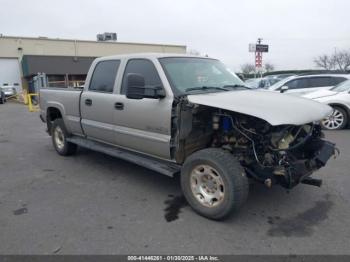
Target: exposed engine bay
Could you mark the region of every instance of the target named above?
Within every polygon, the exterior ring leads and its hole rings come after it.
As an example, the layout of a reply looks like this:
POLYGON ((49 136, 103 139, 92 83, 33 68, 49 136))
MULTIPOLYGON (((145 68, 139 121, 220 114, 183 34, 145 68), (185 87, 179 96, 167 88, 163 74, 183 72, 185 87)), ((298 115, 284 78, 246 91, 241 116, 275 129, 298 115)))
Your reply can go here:
POLYGON ((324 166, 327 161, 338 151, 333 143, 323 140, 324 136, 319 123, 308 123, 300 126, 292 125, 283 125, 273 126, 261 119, 255 117, 200 105, 189 104, 183 101, 174 106, 173 119, 173 155, 178 163, 182 163, 186 157, 195 151, 209 147, 222 148, 231 152, 233 156, 237 158, 245 169, 248 177, 263 183, 269 187, 274 184, 278 184, 286 188, 291 188, 300 183, 321 186, 321 180, 308 177, 315 171, 324 166))

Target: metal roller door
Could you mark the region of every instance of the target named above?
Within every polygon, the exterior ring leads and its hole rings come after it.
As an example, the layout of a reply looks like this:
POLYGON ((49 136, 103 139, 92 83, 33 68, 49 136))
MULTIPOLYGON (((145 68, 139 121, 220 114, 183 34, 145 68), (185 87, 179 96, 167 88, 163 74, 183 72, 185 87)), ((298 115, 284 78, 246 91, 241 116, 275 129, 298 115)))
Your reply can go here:
POLYGON ((21 83, 20 65, 18 59, 14 58, 0 58, 0 86, 6 85, 10 86, 14 86, 17 90, 18 93, 22 90, 21 83))

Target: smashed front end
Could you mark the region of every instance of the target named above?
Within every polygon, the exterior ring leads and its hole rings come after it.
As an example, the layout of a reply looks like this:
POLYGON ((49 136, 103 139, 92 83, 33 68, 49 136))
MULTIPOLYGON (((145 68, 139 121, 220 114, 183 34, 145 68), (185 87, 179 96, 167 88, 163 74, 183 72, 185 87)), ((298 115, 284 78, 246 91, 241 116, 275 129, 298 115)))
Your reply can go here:
POLYGON ((325 165, 327 162, 336 152, 335 144, 324 140, 320 125, 316 123, 311 123, 299 126, 289 125, 272 126, 264 120, 249 116, 240 114, 231 114, 227 112, 217 112, 212 114, 212 126, 214 133, 212 144, 213 147, 222 147, 232 152, 240 161, 242 165, 246 170, 248 176, 264 183, 269 187, 274 184, 279 184, 286 188, 291 188, 300 183, 320 186, 322 181, 317 179, 310 178, 311 174, 325 165))

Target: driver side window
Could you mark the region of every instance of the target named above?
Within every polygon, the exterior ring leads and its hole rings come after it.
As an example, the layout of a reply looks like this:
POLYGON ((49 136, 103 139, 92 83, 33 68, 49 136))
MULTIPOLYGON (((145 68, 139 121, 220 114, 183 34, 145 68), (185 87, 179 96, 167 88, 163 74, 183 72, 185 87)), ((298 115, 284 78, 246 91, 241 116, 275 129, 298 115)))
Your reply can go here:
POLYGON ((295 79, 290 81, 285 84, 290 89, 296 89, 307 88, 308 86, 308 79, 304 78, 300 79, 295 79))
POLYGON ((132 59, 128 61, 128 62, 125 69, 122 82, 121 94, 126 94, 127 86, 127 75, 131 73, 134 73, 139 74, 143 76, 145 80, 145 87, 163 87, 161 80, 156 69, 154 65, 150 60, 142 59, 132 59))

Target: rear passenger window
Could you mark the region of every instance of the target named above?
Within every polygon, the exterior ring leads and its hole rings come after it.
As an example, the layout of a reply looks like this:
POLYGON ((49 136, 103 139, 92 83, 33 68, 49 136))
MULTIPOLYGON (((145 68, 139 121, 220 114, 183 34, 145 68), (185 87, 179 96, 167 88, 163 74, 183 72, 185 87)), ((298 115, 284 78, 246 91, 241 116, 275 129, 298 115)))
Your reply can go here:
POLYGON ((156 69, 154 65, 150 60, 142 59, 131 59, 133 60, 129 60, 126 66, 123 78, 122 84, 121 93, 124 94, 126 93, 127 85, 127 75, 130 73, 134 73, 139 74, 143 76, 145 80, 145 86, 154 87, 158 86, 162 87, 162 84, 160 78, 156 69))
POLYGON ((310 88, 315 87, 321 87, 332 86, 332 82, 330 77, 313 77, 309 79, 309 86, 310 88))
POLYGON ((333 77, 332 80, 332 85, 337 85, 342 82, 348 79, 344 78, 345 77, 333 77))
POLYGON ((89 90, 99 92, 103 92, 112 93, 113 91, 114 84, 119 66, 120 65, 120 61, 116 60, 110 60, 108 61, 102 61, 97 64, 94 70, 90 83, 89 90))

